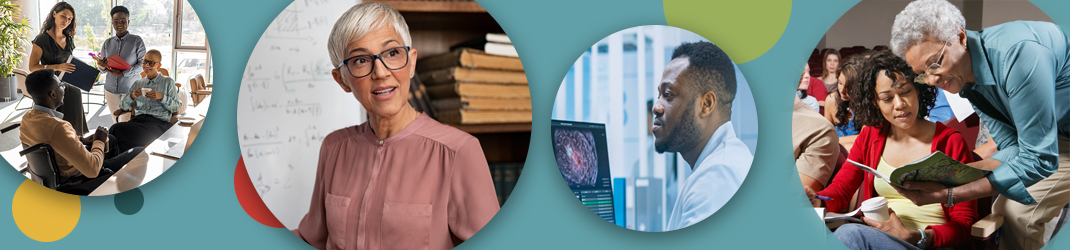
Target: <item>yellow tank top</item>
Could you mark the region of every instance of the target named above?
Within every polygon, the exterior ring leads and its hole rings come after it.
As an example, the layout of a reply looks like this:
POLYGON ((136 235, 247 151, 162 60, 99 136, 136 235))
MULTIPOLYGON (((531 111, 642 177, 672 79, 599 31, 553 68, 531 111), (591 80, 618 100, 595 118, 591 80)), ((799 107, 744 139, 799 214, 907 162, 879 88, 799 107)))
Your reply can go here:
MULTIPOLYGON (((905 228, 912 230, 923 228, 932 225, 941 225, 946 223, 942 204, 931 204, 920 206, 916 206, 912 202, 901 195, 888 183, 882 180, 875 178, 873 183, 875 190, 879 196, 885 197, 888 201, 888 206, 899 218, 905 228)), ((895 168, 888 164, 882 157, 877 167, 877 172, 889 177, 895 168)))

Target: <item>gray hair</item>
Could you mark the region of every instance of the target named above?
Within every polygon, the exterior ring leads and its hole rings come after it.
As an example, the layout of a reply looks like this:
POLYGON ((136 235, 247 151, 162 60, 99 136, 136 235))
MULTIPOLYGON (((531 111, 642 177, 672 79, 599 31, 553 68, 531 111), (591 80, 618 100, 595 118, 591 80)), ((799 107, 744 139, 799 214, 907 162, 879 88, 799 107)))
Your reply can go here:
POLYGON ((358 40, 371 31, 389 24, 401 38, 403 45, 407 46, 411 45, 411 39, 408 26, 403 17, 397 10, 386 4, 373 2, 365 2, 352 7, 347 11, 337 20, 332 29, 329 37, 327 46, 332 65, 337 66, 346 58, 346 46, 353 41, 358 40))
POLYGON ((957 41, 960 30, 965 28, 966 20, 958 8, 945 0, 917 0, 907 5, 896 17, 892 29, 890 44, 891 50, 897 55, 903 58, 906 49, 917 44, 928 36, 947 42, 953 42, 957 41))

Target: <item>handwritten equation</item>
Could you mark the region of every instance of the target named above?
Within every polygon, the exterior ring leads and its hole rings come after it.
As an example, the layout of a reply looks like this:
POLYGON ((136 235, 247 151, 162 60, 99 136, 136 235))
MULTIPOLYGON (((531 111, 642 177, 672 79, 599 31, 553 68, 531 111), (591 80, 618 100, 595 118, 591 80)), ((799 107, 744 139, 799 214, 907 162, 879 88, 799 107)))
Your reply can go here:
POLYGON ((265 30, 245 65, 237 105, 237 123, 240 151, 256 189, 265 203, 287 228, 295 228, 308 209, 309 204, 301 202, 310 200, 315 178, 320 146, 327 135, 336 130, 359 124, 365 119, 364 111, 353 95, 342 90, 331 75, 334 68, 329 58, 326 44, 334 23, 347 10, 356 4, 357 0, 297 0, 288 5, 265 30))

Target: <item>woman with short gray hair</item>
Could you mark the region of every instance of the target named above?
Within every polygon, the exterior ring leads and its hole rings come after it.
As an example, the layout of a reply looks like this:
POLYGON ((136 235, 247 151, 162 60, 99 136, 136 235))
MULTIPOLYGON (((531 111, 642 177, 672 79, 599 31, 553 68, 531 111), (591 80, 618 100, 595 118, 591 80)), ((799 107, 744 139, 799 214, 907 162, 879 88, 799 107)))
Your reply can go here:
POLYGON ((990 131, 999 151, 989 158, 968 165, 994 171, 987 177, 962 186, 949 188, 933 182, 908 183, 899 192, 918 204, 946 203, 951 204, 1000 194, 993 205, 993 213, 1005 216, 1000 246, 1005 249, 1037 249, 1045 244, 1044 225, 1059 213, 1059 209, 1070 201, 1070 145, 1070 47, 1066 36, 1058 26, 1047 22, 1017 21, 996 25, 977 31, 965 30, 965 18, 956 7, 945 0, 919 0, 909 4, 895 19, 890 44, 894 53, 904 58, 918 75, 915 81, 937 87, 967 98, 990 131))
POLYGON ((417 49, 412 47, 406 22, 398 11, 383 3, 361 3, 346 11, 332 29, 327 46, 334 68, 331 72, 340 89, 353 95, 367 112, 368 122, 337 130, 326 136, 322 142, 310 208, 294 233, 312 246, 323 249, 449 249, 467 240, 484 226, 500 209, 486 159, 477 138, 455 128, 441 124, 410 106, 408 101, 410 82, 415 73, 417 49))

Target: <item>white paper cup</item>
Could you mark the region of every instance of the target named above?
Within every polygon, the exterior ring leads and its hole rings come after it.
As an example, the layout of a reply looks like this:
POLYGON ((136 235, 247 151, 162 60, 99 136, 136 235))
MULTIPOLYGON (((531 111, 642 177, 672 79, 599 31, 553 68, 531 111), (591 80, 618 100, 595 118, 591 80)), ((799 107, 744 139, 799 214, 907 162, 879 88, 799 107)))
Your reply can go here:
POLYGON ((142 95, 146 95, 151 92, 152 92, 152 89, 150 88, 141 88, 142 95))
POLYGON ((878 221, 886 221, 890 219, 887 200, 883 197, 876 197, 863 201, 860 206, 863 213, 865 217, 878 221))

